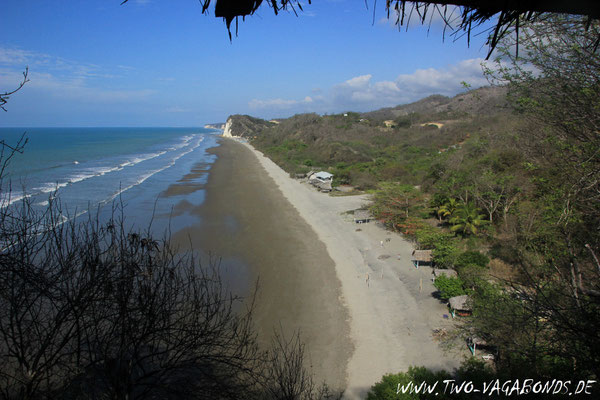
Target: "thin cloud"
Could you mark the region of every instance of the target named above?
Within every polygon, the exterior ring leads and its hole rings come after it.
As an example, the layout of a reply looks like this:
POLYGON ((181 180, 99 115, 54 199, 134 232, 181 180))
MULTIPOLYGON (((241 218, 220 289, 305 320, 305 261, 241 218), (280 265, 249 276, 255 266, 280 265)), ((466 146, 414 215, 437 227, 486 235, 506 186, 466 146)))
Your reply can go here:
POLYGON ((0 47, 0 65, 11 67, 24 68, 26 65, 33 69, 65 73, 85 76, 100 75, 102 69, 98 65, 87 63, 82 63, 43 53, 14 48, 0 47))
POLYGON ((112 89, 106 84, 120 77, 122 73, 126 73, 129 68, 121 65, 114 67, 121 73, 116 73, 98 65, 87 63, 81 63, 59 57, 37 52, 14 48, 0 47, 0 86, 7 87, 13 86, 20 81, 25 66, 29 66, 29 82, 27 87, 46 97, 58 97, 62 99, 71 99, 86 103, 101 103, 135 101, 145 100, 157 92, 155 90, 147 89, 127 90, 120 88, 112 89))
POLYGON ((47 73, 42 73, 34 72, 30 74, 30 83, 27 84, 31 89, 35 89, 51 97, 58 97, 62 99, 71 99, 86 103, 103 103, 126 102, 146 100, 156 93, 156 90, 146 89, 134 90, 114 89, 114 90, 95 87, 88 85, 85 78, 76 76, 69 78, 60 77, 47 73))
POLYGON ((34 53, 19 49, 9 48, 0 47, 0 65, 12 65, 21 64, 21 65, 29 63, 31 59, 35 57, 34 53))
POLYGON ((302 103, 301 101, 293 100, 287 100, 279 98, 274 99, 264 100, 252 99, 249 103, 250 108, 255 109, 271 108, 282 109, 289 109, 302 103))
POLYGON ((189 113, 193 111, 191 109, 177 106, 173 106, 165 109, 165 112, 170 113, 189 113))
POLYGON ((275 99, 254 99, 249 102, 249 107, 254 110, 301 112, 311 111, 320 113, 331 112, 338 112, 346 110, 365 111, 412 102, 433 94, 452 96, 457 94, 464 89, 461 82, 466 82, 474 88, 485 86, 488 82, 483 74, 481 65, 485 60, 479 58, 465 60, 453 65, 442 68, 419 69, 410 74, 402 74, 392 81, 374 81, 371 74, 357 76, 335 85, 318 96, 307 96, 301 100, 279 98, 275 99))

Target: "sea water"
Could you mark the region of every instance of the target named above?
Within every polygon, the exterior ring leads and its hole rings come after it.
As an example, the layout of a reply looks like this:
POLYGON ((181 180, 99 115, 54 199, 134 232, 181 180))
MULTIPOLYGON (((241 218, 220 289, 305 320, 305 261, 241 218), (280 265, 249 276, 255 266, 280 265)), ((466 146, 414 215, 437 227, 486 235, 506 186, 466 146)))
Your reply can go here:
MULTIPOLYGON (((25 200, 35 208, 42 211, 54 197, 60 199, 63 218, 70 219, 89 213, 99 213, 102 218, 108 218, 116 204, 123 205, 128 228, 147 229, 152 221, 153 234, 159 235, 167 228, 175 224, 176 230, 199 221, 193 215, 184 213, 173 214, 172 210, 182 198, 193 205, 200 205, 204 198, 204 190, 199 190, 180 196, 162 196, 169 186, 188 174, 194 165, 200 163, 208 170, 216 157, 207 153, 207 149, 216 145, 216 139, 220 131, 198 128, 0 128, 0 139, 14 147, 24 133, 27 143, 20 154, 15 152, 3 174, 0 204, 4 207, 17 206, 25 200)), ((200 174, 190 184, 204 184, 208 176, 200 174)), ((4 148, 3 161, 9 156, 9 148, 4 148)))

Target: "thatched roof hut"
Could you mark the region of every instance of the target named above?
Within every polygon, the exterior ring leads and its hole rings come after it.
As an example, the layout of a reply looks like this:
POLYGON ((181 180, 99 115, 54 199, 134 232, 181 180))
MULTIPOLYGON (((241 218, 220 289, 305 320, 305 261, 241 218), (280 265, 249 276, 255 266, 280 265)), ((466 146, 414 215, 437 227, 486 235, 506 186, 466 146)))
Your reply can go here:
POLYGON ((462 295, 453 297, 448 300, 451 311, 452 317, 454 318, 457 311, 460 313, 469 313, 473 310, 470 301, 470 296, 466 295, 462 295))
POLYGON ((487 354, 482 355, 482 358, 486 360, 493 359, 495 358, 494 353, 497 353, 497 347, 494 345, 487 342, 486 340, 476 336, 472 336, 467 338, 467 345, 473 356, 476 356, 477 349, 487 352, 487 354))
POLYGON ((414 250, 412 254, 413 258, 413 260, 421 262, 431 262, 432 260, 432 250, 414 250))
POLYGON ((412 254, 412 257, 413 263, 417 269, 421 265, 425 263, 431 263, 433 259, 432 256, 432 250, 414 250, 412 254))
POLYGON ((469 344, 476 346, 483 346, 487 345, 487 341, 479 337, 475 336, 472 336, 467 339, 467 340, 469 344))
POLYGON ((456 296, 449 299, 449 304, 452 309, 457 310, 468 311, 472 310, 472 308, 470 304, 470 297, 467 295, 459 295, 461 296, 456 296))
POLYGON ((456 277, 457 277, 457 273, 455 270, 449 269, 435 269, 434 267, 433 272, 434 278, 436 278, 439 276, 444 276, 449 278, 456 277))

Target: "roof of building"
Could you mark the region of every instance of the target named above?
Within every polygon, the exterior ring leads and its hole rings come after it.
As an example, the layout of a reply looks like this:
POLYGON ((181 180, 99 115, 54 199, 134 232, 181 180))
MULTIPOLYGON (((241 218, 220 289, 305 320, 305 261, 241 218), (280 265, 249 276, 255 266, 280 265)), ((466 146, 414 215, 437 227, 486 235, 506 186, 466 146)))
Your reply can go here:
POLYGON ((315 174, 315 177, 319 179, 330 179, 334 176, 333 175, 329 173, 324 171, 320 171, 315 174))
POLYGON ((468 338, 468 341, 472 344, 480 346, 484 346, 488 344, 487 341, 479 337, 475 336, 472 336, 468 338))
POLYGON ((432 250, 414 250, 412 254, 414 260, 422 262, 431 262, 432 260, 432 250))
POLYGON ((461 310, 470 311, 472 308, 470 304, 470 297, 467 295, 463 295, 459 296, 456 296, 449 299, 449 303, 451 308, 455 310, 461 310))
POLYGON ((435 277, 437 277, 443 275, 447 277, 457 277, 457 273, 455 270, 449 269, 433 269, 433 273, 435 277))

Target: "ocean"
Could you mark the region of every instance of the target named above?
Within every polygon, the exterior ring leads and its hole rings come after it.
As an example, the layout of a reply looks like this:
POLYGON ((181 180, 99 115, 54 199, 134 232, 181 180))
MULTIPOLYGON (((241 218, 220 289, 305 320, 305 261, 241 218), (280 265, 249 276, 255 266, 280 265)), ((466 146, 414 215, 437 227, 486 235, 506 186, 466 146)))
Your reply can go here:
MULTIPOLYGON (((168 228, 177 230, 198 222, 198 217, 184 212, 173 213, 173 208, 183 198, 194 205, 202 204, 205 194, 201 189, 181 195, 164 195, 169 187, 187 175, 186 182, 200 186, 206 183, 207 173, 189 174, 194 166, 202 165, 202 171, 208 171, 216 156, 205 153, 207 149, 215 146, 220 131, 200 128, 0 128, 0 139, 10 145, 15 145, 24 132, 28 141, 22 154, 15 154, 4 172, 0 205, 5 208, 17 205, 25 198, 37 209, 43 210, 53 196, 57 196, 61 200, 63 219, 71 219, 87 213, 99 213, 101 219, 110 216, 114 203, 124 204, 127 226, 135 229, 144 230, 150 227, 154 235, 160 236, 168 228)), ((8 155, 5 148, 4 159, 8 155)))

